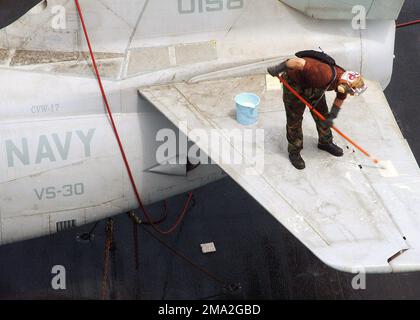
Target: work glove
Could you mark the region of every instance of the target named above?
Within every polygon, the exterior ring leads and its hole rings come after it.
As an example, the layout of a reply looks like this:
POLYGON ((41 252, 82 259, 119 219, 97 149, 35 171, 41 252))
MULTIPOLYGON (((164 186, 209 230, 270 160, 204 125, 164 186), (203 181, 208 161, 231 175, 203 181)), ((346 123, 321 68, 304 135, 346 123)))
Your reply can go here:
POLYGON ((334 120, 337 118, 340 111, 341 110, 339 106, 333 105, 331 111, 326 119, 323 123, 323 127, 327 129, 331 128, 334 124, 334 120))
POLYGON ((275 66, 268 68, 268 72, 271 76, 276 77, 280 75, 278 74, 285 72, 287 69, 287 60, 275 66))

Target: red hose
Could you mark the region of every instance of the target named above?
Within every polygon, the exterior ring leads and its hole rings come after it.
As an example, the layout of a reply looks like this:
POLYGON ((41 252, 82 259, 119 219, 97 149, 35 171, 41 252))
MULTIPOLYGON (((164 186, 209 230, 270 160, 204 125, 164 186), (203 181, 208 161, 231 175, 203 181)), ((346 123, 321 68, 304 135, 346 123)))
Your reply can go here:
MULTIPOLYGON (((277 77, 284 86, 290 91, 303 103, 322 121, 326 120, 324 116, 320 113, 308 102, 292 87, 288 84, 286 80, 281 76, 277 77)), ((359 146, 356 142, 351 139, 337 128, 337 127, 334 126, 330 127, 334 130, 350 143, 362 153, 366 156, 372 161, 376 164, 378 164, 380 160, 378 160, 373 157, 365 150, 359 146)))
POLYGON ((413 21, 408 22, 404 23, 398 24, 397 23, 396 28, 400 28, 413 25, 418 24, 420 23, 420 20, 415 20, 413 21))
POLYGON ((163 231, 157 228, 143 204, 136 184, 133 176, 131 168, 118 132, 110 106, 102 81, 97 65, 88 33, 86 25, 84 19, 81 7, 80 8, 79 0, 75 0, 75 4, 78 12, 85 37, 89 50, 90 55, 95 73, 98 81, 98 83, 102 96, 111 124, 114 133, 123 159, 131 184, 140 208, 145 215, 149 223, 153 228, 157 232, 163 235, 171 234, 179 225, 182 221, 186 214, 188 210, 189 205, 192 199, 193 195, 190 191, 188 199, 186 202, 183 210, 175 225, 168 230, 167 231, 163 231))

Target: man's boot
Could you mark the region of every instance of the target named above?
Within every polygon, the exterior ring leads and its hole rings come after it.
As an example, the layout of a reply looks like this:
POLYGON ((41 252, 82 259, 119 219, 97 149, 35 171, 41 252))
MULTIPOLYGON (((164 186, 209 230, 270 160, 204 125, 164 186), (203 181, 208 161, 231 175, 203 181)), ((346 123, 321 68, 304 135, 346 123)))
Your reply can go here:
POLYGON ((327 152, 336 157, 342 157, 344 154, 343 149, 331 142, 332 143, 327 144, 323 144, 319 143, 318 146, 319 149, 327 152))
POLYGON ((292 164, 296 169, 301 170, 305 169, 305 162, 301 156, 300 153, 290 153, 289 156, 289 158, 292 164))

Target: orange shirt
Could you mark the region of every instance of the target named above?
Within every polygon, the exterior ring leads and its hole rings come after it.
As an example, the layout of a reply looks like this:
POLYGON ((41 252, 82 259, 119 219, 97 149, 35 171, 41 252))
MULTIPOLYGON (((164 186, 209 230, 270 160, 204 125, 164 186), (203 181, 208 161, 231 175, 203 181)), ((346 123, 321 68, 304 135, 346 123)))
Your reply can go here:
MULTIPOLYGON (((333 79, 333 73, 331 67, 327 64, 315 59, 306 57, 302 58, 307 62, 306 63, 302 71, 298 70, 288 70, 287 73, 290 79, 297 84, 305 88, 323 89, 325 90, 333 79)), ((345 71, 339 67, 335 66, 336 72, 336 77, 329 90, 335 90, 337 93, 337 98, 344 100, 348 95, 337 92, 337 88, 339 83, 339 80, 345 71)))

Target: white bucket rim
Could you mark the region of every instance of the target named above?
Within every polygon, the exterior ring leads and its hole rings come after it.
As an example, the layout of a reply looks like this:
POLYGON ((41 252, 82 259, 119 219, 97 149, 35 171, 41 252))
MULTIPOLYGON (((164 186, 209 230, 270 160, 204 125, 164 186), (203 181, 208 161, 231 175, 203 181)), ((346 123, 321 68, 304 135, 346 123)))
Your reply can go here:
MULTIPOLYGON (((235 102, 236 104, 241 105, 237 100, 240 96, 244 95, 248 95, 253 96, 257 98, 257 102, 252 108, 256 108, 260 105, 261 99, 257 94, 249 92, 244 92, 242 93, 241 93, 235 96, 235 102)), ((244 106, 242 107, 246 107, 248 106, 244 106)), ((252 107, 249 107, 247 108, 251 108, 252 107)))

